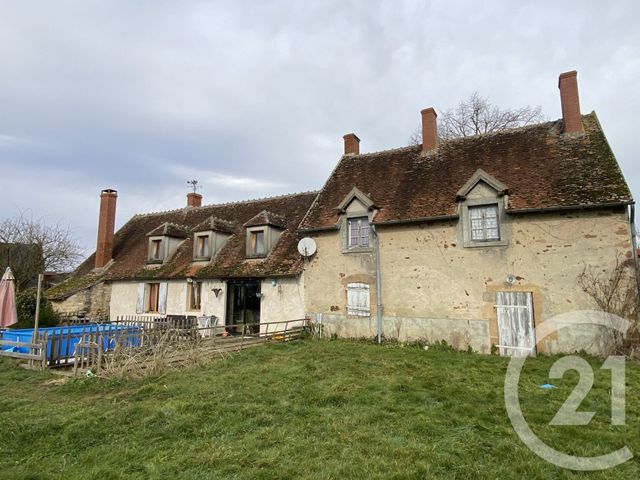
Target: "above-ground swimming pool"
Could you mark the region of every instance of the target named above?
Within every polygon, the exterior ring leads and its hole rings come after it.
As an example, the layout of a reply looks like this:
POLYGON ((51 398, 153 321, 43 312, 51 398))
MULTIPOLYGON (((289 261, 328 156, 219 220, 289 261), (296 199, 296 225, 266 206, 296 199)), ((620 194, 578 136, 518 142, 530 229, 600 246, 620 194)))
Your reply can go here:
MULTIPOLYGON (((41 335, 46 332, 47 336, 47 360, 53 361, 73 359, 76 345, 82 339, 83 335, 96 334, 102 334, 102 347, 104 351, 112 349, 118 344, 125 346, 138 346, 139 335, 142 331, 141 327, 127 325, 105 324, 84 324, 86 325, 50 327, 39 328, 37 332, 41 335)), ((10 341, 28 343, 32 341, 34 329, 8 329, 0 332, 0 338, 10 341)), ((25 347, 4 347, 15 352, 29 353, 29 349, 25 347)))

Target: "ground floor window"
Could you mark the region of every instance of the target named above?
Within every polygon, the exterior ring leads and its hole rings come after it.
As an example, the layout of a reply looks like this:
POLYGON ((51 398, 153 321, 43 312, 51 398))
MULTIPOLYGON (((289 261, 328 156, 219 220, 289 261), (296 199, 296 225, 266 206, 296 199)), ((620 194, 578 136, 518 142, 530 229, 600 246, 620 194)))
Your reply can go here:
POLYGON ((147 298, 145 311, 151 313, 157 313, 159 304, 159 297, 160 283, 148 283, 147 286, 148 293, 147 294, 147 298))
POLYGON ((187 283, 188 299, 188 310, 201 310, 201 297, 202 283, 198 281, 192 281, 187 283))
POLYGON ((347 313, 351 316, 370 316, 370 289, 369 285, 362 283, 351 283, 347 285, 347 313))
POLYGON ((151 282, 149 283, 139 283, 138 285, 136 305, 136 313, 140 314, 145 313, 151 313, 166 314, 167 293, 168 285, 166 282, 151 282))

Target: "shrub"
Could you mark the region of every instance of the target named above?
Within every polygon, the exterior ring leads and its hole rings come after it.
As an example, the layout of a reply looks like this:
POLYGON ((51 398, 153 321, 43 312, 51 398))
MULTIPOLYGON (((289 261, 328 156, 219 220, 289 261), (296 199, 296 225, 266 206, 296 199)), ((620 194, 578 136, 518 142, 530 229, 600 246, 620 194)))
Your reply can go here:
MULTIPOLYGON (((18 319, 18 323, 13 327, 20 328, 30 328, 34 327, 37 295, 36 289, 27 289, 18 294, 16 299, 18 319)), ((50 302, 43 296, 41 296, 40 305, 39 326, 44 327, 58 325, 60 320, 59 313, 55 312, 50 302)))

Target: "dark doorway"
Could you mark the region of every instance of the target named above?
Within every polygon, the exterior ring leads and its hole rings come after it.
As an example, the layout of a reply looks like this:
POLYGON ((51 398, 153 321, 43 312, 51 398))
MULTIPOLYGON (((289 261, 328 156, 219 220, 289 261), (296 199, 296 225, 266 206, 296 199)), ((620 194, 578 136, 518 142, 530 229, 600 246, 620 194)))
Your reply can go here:
POLYGON ((260 322, 260 306, 261 294, 260 292, 261 284, 260 280, 244 279, 240 280, 229 280, 227 283, 227 298, 226 321, 227 331, 232 334, 251 333, 257 333, 260 329, 259 325, 254 325, 245 328, 244 326, 248 324, 256 324, 260 322))

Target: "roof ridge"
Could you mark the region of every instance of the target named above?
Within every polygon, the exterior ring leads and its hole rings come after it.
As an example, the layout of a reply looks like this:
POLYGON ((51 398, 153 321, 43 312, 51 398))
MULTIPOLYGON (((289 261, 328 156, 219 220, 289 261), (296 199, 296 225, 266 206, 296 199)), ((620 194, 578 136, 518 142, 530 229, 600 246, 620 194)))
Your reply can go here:
POLYGON ((371 152, 362 153, 357 155, 343 155, 342 159, 369 157, 381 155, 385 155, 391 153, 401 152, 406 150, 409 151, 413 149, 417 149, 420 145, 416 144, 415 145, 411 145, 382 150, 371 152))
MULTIPOLYGON (((503 129, 495 131, 466 136, 456 137, 448 139, 441 139, 441 143, 458 142, 472 140, 481 137, 489 138, 511 133, 518 131, 524 131, 545 126, 550 126, 557 123, 562 122, 562 119, 557 119, 555 120, 550 120, 543 122, 516 127, 503 129)), ((583 117, 590 115, 586 114, 583 117)))
POLYGON ((192 209, 193 208, 221 207, 226 206, 243 204, 263 201, 281 199, 309 194, 318 194, 320 190, 310 190, 306 191, 271 196, 235 201, 202 205, 199 207, 191 207, 187 206, 175 209, 154 212, 138 213, 134 214, 132 218, 139 217, 146 217, 160 215, 165 215, 170 213, 174 213, 192 209))
MULTIPOLYGON (((535 128, 539 128, 545 125, 549 125, 563 121, 560 119, 556 119, 517 127, 499 130, 497 131, 447 139, 440 139, 441 144, 453 142, 465 141, 478 138, 479 137, 492 137, 514 132, 515 131, 526 130, 535 128)), ((385 155, 391 153, 401 152, 407 150, 416 149, 420 144, 413 144, 407 146, 399 147, 371 152, 362 153, 357 155, 343 155, 342 158, 351 158, 372 157, 380 155, 385 155)), ((591 113, 586 114, 582 114, 582 117, 587 117, 591 115, 591 113)))

